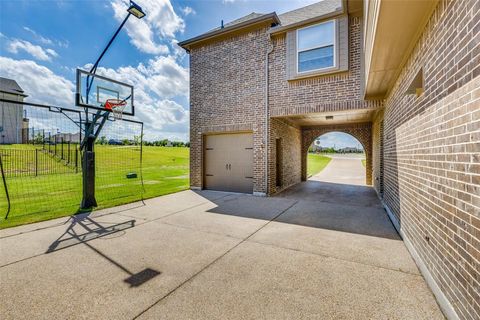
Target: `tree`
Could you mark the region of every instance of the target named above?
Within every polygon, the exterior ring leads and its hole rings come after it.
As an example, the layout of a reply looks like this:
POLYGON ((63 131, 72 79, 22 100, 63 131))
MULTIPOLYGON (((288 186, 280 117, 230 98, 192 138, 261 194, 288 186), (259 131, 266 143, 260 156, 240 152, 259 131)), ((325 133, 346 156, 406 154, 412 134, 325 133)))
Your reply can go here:
POLYGON ((33 144, 43 144, 43 137, 42 133, 39 132, 34 136, 33 140, 33 144))
POLYGON ((140 145, 142 141, 143 133, 142 135, 136 136, 135 135, 133 141, 134 145, 140 145))
POLYGON ((108 143, 107 138, 106 140, 106 136, 101 136, 98 140, 97 138, 96 144, 105 145, 108 143))

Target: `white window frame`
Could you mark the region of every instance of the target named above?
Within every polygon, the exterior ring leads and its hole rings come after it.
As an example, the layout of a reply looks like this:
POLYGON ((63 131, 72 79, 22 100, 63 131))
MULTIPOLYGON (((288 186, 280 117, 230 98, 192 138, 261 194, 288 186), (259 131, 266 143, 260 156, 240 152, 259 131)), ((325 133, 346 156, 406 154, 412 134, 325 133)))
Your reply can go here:
POLYGON ((337 68, 337 19, 332 19, 330 20, 300 28, 296 30, 296 55, 295 59, 296 63, 296 74, 303 74, 321 71, 324 70, 329 70, 337 68), (299 31, 305 29, 313 27, 324 24, 330 23, 333 22, 333 66, 324 67, 324 68, 315 69, 304 71, 299 72, 299 53, 302 52, 314 49, 326 47, 327 46, 317 46, 300 50, 299 49, 299 31))

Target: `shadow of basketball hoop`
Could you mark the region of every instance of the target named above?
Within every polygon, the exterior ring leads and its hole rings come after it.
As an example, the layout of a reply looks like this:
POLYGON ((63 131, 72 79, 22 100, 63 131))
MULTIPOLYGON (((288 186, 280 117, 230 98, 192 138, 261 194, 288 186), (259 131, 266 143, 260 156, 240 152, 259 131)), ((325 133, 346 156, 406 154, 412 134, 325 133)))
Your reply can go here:
POLYGON ((89 248, 107 261, 129 275, 124 281, 132 287, 138 287, 162 273, 150 268, 146 268, 135 274, 118 262, 87 242, 96 239, 114 235, 119 236, 124 234, 126 230, 134 227, 136 220, 131 220, 116 224, 111 224, 107 226, 103 226, 89 217, 87 213, 70 217, 71 223, 65 232, 56 240, 50 245, 46 253, 50 253, 71 247, 75 245, 82 244, 89 248), (79 232, 84 230, 86 232, 79 232))

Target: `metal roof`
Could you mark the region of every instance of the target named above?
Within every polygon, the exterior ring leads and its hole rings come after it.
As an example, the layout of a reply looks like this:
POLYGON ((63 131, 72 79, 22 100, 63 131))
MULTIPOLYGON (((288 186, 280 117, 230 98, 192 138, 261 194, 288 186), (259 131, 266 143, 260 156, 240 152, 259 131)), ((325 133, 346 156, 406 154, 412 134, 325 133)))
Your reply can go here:
POLYGON ((18 84, 15 80, 6 78, 0 77, 0 92, 24 96, 24 97, 28 96, 24 93, 24 91, 18 84))

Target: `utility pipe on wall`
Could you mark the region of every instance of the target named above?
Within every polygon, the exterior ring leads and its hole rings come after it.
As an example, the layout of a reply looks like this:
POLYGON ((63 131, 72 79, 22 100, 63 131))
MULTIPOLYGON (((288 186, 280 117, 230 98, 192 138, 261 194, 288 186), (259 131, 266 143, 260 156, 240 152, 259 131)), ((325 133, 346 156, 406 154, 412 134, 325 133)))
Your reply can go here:
POLYGON ((269 45, 268 49, 266 53, 265 62, 265 111, 264 109, 265 115, 265 140, 264 144, 265 154, 265 196, 269 195, 268 194, 268 180, 269 164, 268 159, 269 151, 268 147, 269 143, 269 100, 268 93, 269 95, 269 55, 273 52, 274 48, 271 38, 271 34, 268 34, 268 41, 269 45))

